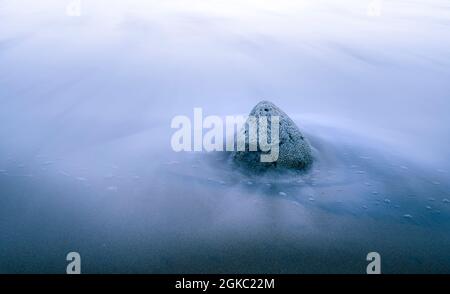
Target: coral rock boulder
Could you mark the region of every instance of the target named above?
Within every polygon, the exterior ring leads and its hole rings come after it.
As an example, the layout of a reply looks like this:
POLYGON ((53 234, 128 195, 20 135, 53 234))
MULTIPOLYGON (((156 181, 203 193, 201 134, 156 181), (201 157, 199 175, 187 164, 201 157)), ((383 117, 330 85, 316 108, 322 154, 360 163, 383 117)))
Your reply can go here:
MULTIPOLYGON (((268 101, 261 101, 253 108, 249 115, 249 118, 255 118, 259 121, 259 117, 266 116, 268 121, 267 128, 267 136, 270 142, 272 128, 271 117, 277 116, 279 119, 279 129, 278 160, 271 162, 261 162, 261 155, 269 153, 261 150, 260 146, 258 143, 256 151, 249 151, 249 121, 248 119, 242 131, 246 137, 245 144, 245 151, 235 151, 232 156, 234 161, 239 164, 245 166, 250 169, 259 170, 269 168, 284 168, 303 169, 309 166, 313 160, 311 148, 309 143, 296 125, 288 115, 275 105, 268 101)), ((258 133, 261 126, 257 124, 258 133)))

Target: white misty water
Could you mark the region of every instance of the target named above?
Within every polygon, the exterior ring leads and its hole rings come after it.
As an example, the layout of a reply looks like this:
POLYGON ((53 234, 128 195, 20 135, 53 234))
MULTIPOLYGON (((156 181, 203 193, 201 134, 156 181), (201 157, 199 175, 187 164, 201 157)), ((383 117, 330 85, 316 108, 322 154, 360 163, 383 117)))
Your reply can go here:
POLYGON ((77 250, 81 254, 84 272, 165 272, 365 273, 367 252, 378 251, 382 258, 383 273, 450 272, 450 189, 450 116, 450 3, 446 1, 289 1, 285 0, 251 1, 179 1, 81 1, 80 16, 67 6, 74 1, 47 1, 2 0, 0 8, 0 272, 64 272, 66 253, 77 250), (308 172, 255 175, 236 170, 223 153, 174 153, 170 147, 171 119, 176 115, 192 115, 193 107, 202 107, 205 115, 247 114, 256 103, 263 99, 272 101, 293 118, 315 148, 315 163, 308 172))

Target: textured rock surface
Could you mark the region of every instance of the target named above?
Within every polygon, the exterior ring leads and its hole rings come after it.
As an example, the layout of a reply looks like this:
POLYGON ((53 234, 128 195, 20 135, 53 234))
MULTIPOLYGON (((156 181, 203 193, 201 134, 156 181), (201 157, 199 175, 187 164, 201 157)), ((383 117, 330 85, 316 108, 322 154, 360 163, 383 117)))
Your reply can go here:
POLYGON ((253 108, 249 115, 258 118, 261 116, 267 116, 269 121, 268 127, 270 133, 271 131, 270 116, 279 116, 280 121, 279 128, 279 155, 277 161, 270 163, 264 163, 260 161, 260 156, 262 152, 259 147, 257 151, 249 151, 248 140, 248 130, 244 129, 246 136, 246 151, 238 151, 233 153, 233 158, 236 163, 242 164, 252 169, 259 170, 272 167, 291 168, 302 169, 310 165, 313 159, 310 145, 293 121, 282 110, 272 103, 268 101, 261 101, 253 108))

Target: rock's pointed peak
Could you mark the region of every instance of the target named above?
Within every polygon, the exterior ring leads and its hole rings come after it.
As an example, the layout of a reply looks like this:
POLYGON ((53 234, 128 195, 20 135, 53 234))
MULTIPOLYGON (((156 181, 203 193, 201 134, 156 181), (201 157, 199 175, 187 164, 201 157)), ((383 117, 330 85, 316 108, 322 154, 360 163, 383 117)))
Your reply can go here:
POLYGON ((284 111, 283 111, 277 106, 274 103, 267 100, 263 100, 254 106, 249 115, 252 116, 279 116, 282 118, 288 118, 288 117, 284 111))
POLYGON ((267 100, 263 100, 259 102, 253 107, 252 112, 255 110, 260 109, 266 110, 267 111, 276 110, 280 110, 274 103, 267 100))
POLYGON ((272 102, 268 100, 262 100, 256 104, 255 107, 257 107, 265 105, 271 106, 275 106, 276 105, 272 102))

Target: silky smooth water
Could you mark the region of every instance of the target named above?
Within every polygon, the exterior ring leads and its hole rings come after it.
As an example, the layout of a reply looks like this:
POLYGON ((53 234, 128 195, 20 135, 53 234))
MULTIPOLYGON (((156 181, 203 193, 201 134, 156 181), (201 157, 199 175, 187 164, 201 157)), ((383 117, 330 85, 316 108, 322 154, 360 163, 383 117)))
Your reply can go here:
POLYGON ((383 1, 373 13, 373 1, 140 1, 95 1, 82 1, 81 16, 67 16, 65 1, 0 1, 0 273, 46 272, 65 273, 67 252, 76 251, 82 255, 82 272, 135 273, 365 273, 367 252, 375 251, 381 253, 383 273, 450 273, 450 153, 449 105, 450 5, 445 1, 383 1), (202 107, 206 116, 246 114, 261 99, 271 100, 293 118, 314 148, 315 164, 305 172, 285 171, 258 175, 235 168, 226 152, 173 152, 170 123, 175 114, 191 116, 194 107, 202 107))

